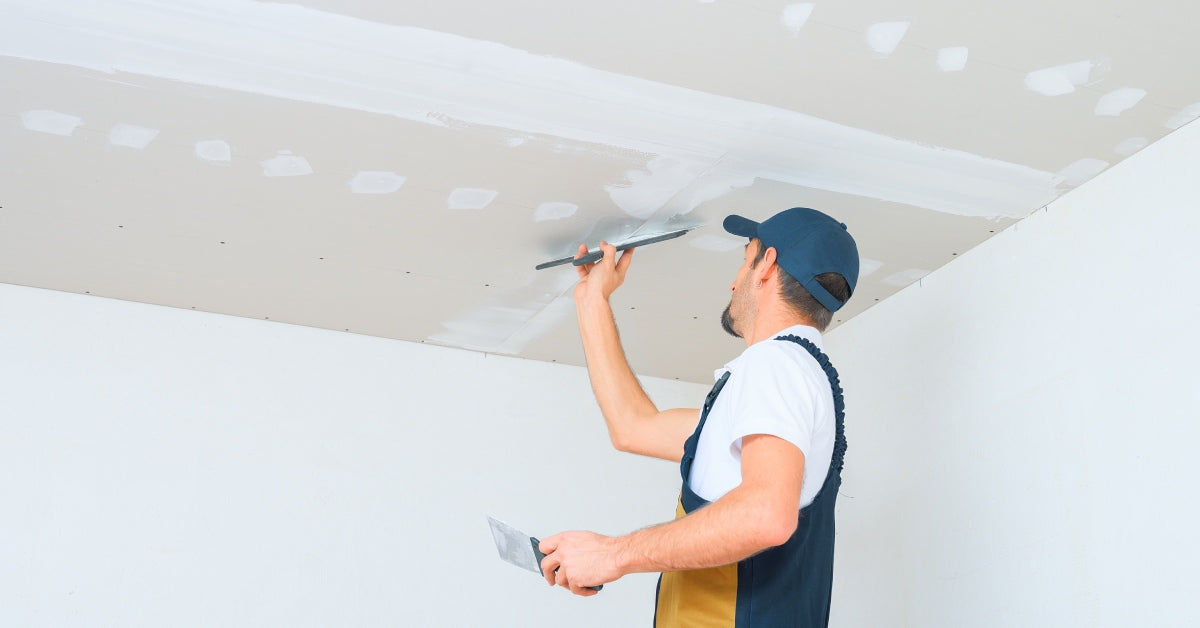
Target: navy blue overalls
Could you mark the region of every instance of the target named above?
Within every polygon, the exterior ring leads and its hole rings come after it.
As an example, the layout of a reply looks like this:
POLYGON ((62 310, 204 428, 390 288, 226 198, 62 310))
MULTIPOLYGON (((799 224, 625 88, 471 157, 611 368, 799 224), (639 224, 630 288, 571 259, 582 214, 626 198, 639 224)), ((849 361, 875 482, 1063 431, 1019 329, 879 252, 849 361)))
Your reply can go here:
MULTIPOLYGON (((797 528, 787 542, 734 564, 708 569, 664 573, 660 578, 655 617, 656 628, 696 627, 721 627, 754 628, 777 627, 802 628, 827 626, 831 598, 834 546, 834 511, 846 445, 844 434, 844 402, 837 372, 826 355, 806 339, 788 335, 774 339, 798 343, 817 360, 827 375, 833 392, 836 421, 836 436, 828 474, 815 500, 799 511, 797 528)), ((689 488, 690 473, 700 435, 713 404, 731 373, 726 372, 714 386, 706 398, 698 425, 686 442, 680 469, 683 482, 676 518, 692 512, 708 503, 689 488)))

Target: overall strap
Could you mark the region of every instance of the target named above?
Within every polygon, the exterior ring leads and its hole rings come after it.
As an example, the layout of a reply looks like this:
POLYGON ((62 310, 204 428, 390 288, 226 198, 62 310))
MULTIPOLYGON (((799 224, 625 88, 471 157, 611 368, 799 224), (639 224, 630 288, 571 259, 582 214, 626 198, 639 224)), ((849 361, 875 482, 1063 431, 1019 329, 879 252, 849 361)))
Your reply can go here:
POLYGON ((823 369, 829 381, 833 395, 836 424, 835 442, 830 464, 830 471, 840 473, 843 467, 844 455, 847 448, 847 443, 844 433, 844 405, 843 390, 840 385, 839 375, 826 354, 808 340, 794 335, 777 336, 776 340, 794 342, 807 350, 823 369))
POLYGON ((680 465, 680 469, 683 480, 687 482, 690 476, 690 471, 695 458, 699 437, 714 403, 730 376, 730 372, 726 371, 714 385, 706 397, 697 426, 692 435, 685 441, 684 452, 680 465))

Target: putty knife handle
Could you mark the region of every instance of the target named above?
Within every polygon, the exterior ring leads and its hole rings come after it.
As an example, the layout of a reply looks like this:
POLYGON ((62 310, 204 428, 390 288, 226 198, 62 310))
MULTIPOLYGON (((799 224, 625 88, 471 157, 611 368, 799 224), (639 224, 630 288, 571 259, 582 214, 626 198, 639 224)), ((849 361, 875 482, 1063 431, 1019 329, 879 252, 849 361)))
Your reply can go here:
POLYGON ((587 253, 586 255, 572 261, 574 266, 580 266, 597 262, 603 258, 603 250, 598 250, 596 251, 587 253))
MULTIPOLYGON (((540 568, 541 561, 545 558, 545 554, 541 552, 539 548, 540 542, 536 537, 530 537, 530 539, 535 557, 540 568)), ((585 587, 591 590, 599 592, 603 589, 603 585, 597 585, 599 586, 585 587)))

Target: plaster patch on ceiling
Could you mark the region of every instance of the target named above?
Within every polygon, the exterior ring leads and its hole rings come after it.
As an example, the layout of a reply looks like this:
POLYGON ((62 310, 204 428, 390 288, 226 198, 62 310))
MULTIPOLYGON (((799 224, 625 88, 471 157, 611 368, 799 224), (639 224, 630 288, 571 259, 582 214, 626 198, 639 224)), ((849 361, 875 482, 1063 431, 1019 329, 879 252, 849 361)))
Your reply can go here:
POLYGON ((574 215, 578 209, 578 205, 566 202, 546 202, 541 204, 535 209, 534 216, 535 222, 540 222, 548 220, 560 220, 574 215))
POLYGON ((790 32, 793 36, 797 36, 809 18, 815 6, 811 3, 794 3, 784 7, 781 14, 781 22, 784 28, 790 32))
POLYGON ((908 269, 888 276, 881 281, 886 284, 899 287, 905 287, 919 280, 928 275, 930 271, 925 269, 908 269))
POLYGON ((152 142, 159 134, 160 130, 131 124, 119 123, 110 130, 109 141, 111 145, 133 148, 141 151, 152 142))
POLYGON ((1032 91, 1048 96, 1057 96, 1074 92, 1076 87, 1084 85, 1092 81, 1092 72, 1102 70, 1107 66, 1101 62, 1090 60, 1080 61, 1042 69, 1028 73, 1024 80, 1025 86, 1032 91))
POLYGON ((1117 116, 1139 103, 1147 94, 1146 90, 1138 88, 1123 87, 1103 95, 1098 101, 1094 110, 1096 116, 1117 116))
POLYGON ((406 181, 405 177, 389 171, 359 171, 349 183, 352 192, 359 194, 387 194, 395 192, 401 188, 406 181))
POLYGON ((312 174, 313 170, 307 159, 302 156, 292 154, 289 150, 280 150, 275 157, 259 162, 263 169, 263 175, 269 177, 280 177, 303 176, 312 174))
POLYGON ((226 142, 222 140, 202 140, 195 143, 194 152, 197 157, 207 162, 228 164, 231 160, 232 152, 230 145, 226 142))
POLYGON ((705 234, 690 239, 689 243, 692 247, 703 250, 715 252, 726 252, 741 248, 746 244, 747 240, 743 238, 737 239, 719 235, 705 234))
POLYGON ((573 268, 568 266, 553 272, 539 272, 524 286, 492 298, 485 304, 468 310, 441 324, 445 329, 427 338, 435 343, 473 350, 506 354, 517 354, 528 344, 560 324, 574 312, 574 303, 570 290, 578 280, 573 268))
MULTIPOLYGON (((554 137, 586 147, 607 147, 668 160, 668 169, 610 189, 614 201, 631 216, 676 215, 690 211, 698 199, 712 199, 756 178, 910 205, 963 216, 1022 217, 1058 196, 1056 174, 955 150, 922 144, 850 127, 789 110, 600 70, 564 59, 538 55, 499 44, 424 29, 373 22, 296 5, 238 0, 181 0, 168 4, 120 0, 8 0, 5 19, 0 22, 0 55, 109 72, 124 72, 381 114, 443 127, 449 118, 480 129, 505 129, 524 135, 554 137)), ((876 31, 880 51, 908 28, 900 21, 876 31)))
POLYGON ((866 258, 860 258, 860 263, 859 280, 870 275, 878 270, 883 266, 883 262, 877 260, 866 258))
POLYGON ((866 37, 868 45, 873 52, 882 57, 887 57, 891 55, 906 34, 910 26, 910 21, 891 21, 874 24, 867 29, 866 37))
POLYGON ((71 115, 51 110, 32 110, 21 113, 21 122, 25 128, 32 131, 62 136, 71 136, 76 128, 82 124, 82 119, 76 116, 71 115))
POLYGON ((938 52, 937 63, 940 70, 944 72, 956 72, 964 69, 968 60, 969 54, 969 48, 962 46, 941 48, 938 52))
POLYGON ((1180 128, 1194 120, 1200 117, 1200 103, 1195 103, 1184 108, 1166 121, 1165 126, 1170 129, 1174 130, 1180 128))
POLYGON ((1060 172, 1065 184, 1071 186, 1077 186, 1089 180, 1110 166, 1109 162, 1093 158, 1084 158, 1070 164, 1060 172))
POLYGON ((1113 149, 1115 153, 1124 156, 1131 156, 1149 144, 1147 138, 1138 136, 1140 137, 1131 137, 1124 140, 1117 144, 1113 149))
POLYGON ((663 156, 652 159, 643 170, 630 170, 625 173, 627 183, 606 185, 605 190, 616 205, 629 215, 641 219, 649 219, 661 209, 669 208, 672 215, 680 215, 688 213, 703 202, 722 196, 737 188, 753 184, 753 177, 738 175, 732 177, 716 175, 713 171, 716 161, 709 163, 696 160, 684 160, 663 156))
POLYGON ((447 202, 448 209, 455 210, 478 210, 486 208, 498 195, 498 191, 478 188, 457 188, 452 191, 448 197, 447 202))

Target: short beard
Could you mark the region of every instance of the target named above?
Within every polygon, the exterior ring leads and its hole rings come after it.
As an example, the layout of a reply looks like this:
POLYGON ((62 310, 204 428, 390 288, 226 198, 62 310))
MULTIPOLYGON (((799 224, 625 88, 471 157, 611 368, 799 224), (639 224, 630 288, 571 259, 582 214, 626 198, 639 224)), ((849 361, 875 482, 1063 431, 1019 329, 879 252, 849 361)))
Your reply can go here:
POLYGON ((721 325, 725 332, 736 338, 742 339, 744 337, 734 329, 734 322, 732 318, 730 309, 732 305, 727 305, 722 314, 721 319, 721 325))

